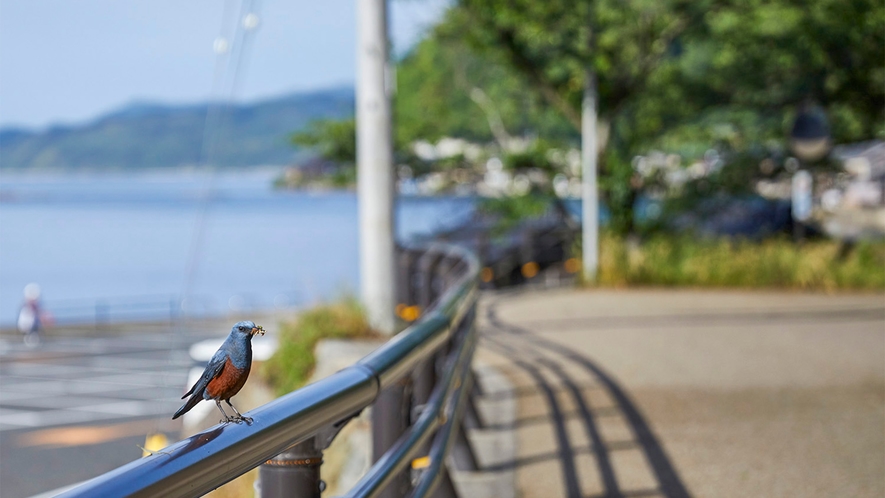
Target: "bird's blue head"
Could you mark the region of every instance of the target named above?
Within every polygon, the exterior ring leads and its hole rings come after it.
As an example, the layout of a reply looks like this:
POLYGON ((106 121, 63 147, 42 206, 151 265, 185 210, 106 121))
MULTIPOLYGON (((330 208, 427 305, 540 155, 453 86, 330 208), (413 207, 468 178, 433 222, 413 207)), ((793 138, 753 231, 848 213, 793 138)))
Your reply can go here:
POLYGON ((232 334, 241 334, 250 338, 255 335, 258 334, 264 335, 265 331, 262 327, 257 325, 251 321, 242 321, 235 324, 231 330, 232 334))

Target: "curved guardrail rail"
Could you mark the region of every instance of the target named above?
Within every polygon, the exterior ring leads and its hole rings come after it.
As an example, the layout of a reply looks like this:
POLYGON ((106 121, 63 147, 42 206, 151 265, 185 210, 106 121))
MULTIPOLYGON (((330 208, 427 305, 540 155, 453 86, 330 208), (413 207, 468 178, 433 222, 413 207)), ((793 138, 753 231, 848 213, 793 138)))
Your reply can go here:
POLYGON ((374 459, 376 463, 350 493, 348 497, 401 496, 426 497, 442 484, 441 491, 454 491, 442 461, 456 439, 465 397, 470 385, 470 365, 477 338, 473 325, 480 265, 474 254, 452 245, 437 244, 420 249, 408 249, 415 265, 405 265, 409 280, 420 282, 406 293, 406 301, 437 303, 416 322, 352 366, 249 412, 253 425, 221 424, 89 481, 65 493, 62 497, 131 496, 189 497, 202 495, 260 465, 261 496, 319 496, 324 486, 319 478, 323 452, 341 428, 364 409, 373 406, 374 459), (414 457, 423 455, 427 464, 413 483, 410 466, 414 457))

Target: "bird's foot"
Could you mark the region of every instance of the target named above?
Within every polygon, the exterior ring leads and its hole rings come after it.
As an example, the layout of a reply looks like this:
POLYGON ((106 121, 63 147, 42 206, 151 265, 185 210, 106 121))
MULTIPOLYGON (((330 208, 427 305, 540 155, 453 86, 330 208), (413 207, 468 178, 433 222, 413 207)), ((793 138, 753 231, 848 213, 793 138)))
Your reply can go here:
POLYGON ((236 417, 232 417, 232 421, 239 424, 239 423, 243 422, 247 424, 248 425, 252 425, 253 421, 254 420, 250 417, 240 416, 234 416, 236 417))

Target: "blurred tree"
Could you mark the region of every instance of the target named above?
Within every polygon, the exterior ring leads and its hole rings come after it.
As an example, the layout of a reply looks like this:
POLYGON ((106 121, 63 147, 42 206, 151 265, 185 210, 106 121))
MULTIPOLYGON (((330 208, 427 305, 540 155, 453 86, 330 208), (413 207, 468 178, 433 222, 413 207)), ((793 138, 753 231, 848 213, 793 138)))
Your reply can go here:
POLYGON ((395 108, 398 138, 402 144, 420 140, 435 141, 445 136, 458 137, 480 142, 494 141, 505 150, 512 136, 540 135, 552 140, 577 140, 577 134, 555 109, 551 109, 523 78, 503 63, 474 50, 465 43, 465 30, 468 24, 463 18, 465 11, 451 8, 437 27, 398 63, 395 108))
POLYGON ((337 120, 325 119, 312 121, 305 129, 292 134, 289 141, 294 145, 312 149, 316 154, 325 159, 336 163, 342 166, 354 167, 356 154, 355 118, 351 117, 343 120, 337 120))
MULTIPOLYGON (((326 119, 312 121, 304 129, 289 135, 290 144, 309 149, 317 156, 336 164, 338 168, 331 179, 334 186, 352 186, 356 180, 356 123, 353 116, 342 120, 326 119)), ((430 166, 416 156, 407 143, 401 139, 401 135, 396 135, 394 142, 394 153, 397 164, 410 166, 415 173, 422 174, 429 171, 430 166)))
MULTIPOLYGON (((641 130, 613 122, 618 119, 641 120, 635 100, 648 92, 648 87, 658 79, 670 79, 665 67, 672 64, 675 42, 694 22, 700 11, 673 0, 651 1, 611 0, 579 1, 553 0, 542 2, 527 0, 461 0, 457 5, 464 13, 466 38, 473 47, 491 59, 502 61, 521 75, 546 101, 560 112, 577 131, 581 125, 580 109, 586 70, 591 67, 597 75, 599 126, 611 127, 615 153, 604 154, 600 163, 600 184, 606 202, 613 212, 612 227, 621 232, 632 231, 632 208, 635 194, 630 187, 630 156, 641 130)), ((662 125, 678 106, 656 106, 655 123, 662 125)))
POLYGON ((318 157, 334 163, 333 170, 326 173, 323 180, 333 187, 339 188, 352 187, 356 181, 356 120, 352 117, 343 120, 323 119, 312 121, 303 130, 293 133, 290 137, 290 144, 312 150, 318 157))
POLYGON ((871 0, 819 0, 797 4, 791 1, 683 0, 547 0, 460 0, 457 5, 466 39, 477 52, 494 61, 500 61, 519 74, 576 128, 580 128, 580 106, 586 67, 597 72, 600 122, 611 124, 609 147, 602 155, 600 184, 613 215, 613 229, 631 231, 637 184, 631 168, 632 156, 653 146, 694 144, 707 143, 726 125, 731 131, 732 145, 739 149, 758 139, 783 139, 796 106, 809 99, 819 102, 827 110, 837 142, 885 136, 885 5, 871 0))
MULTIPOLYGON (((676 152, 689 160, 701 157, 711 146, 722 150, 726 158, 758 158, 760 146, 782 145, 798 104, 812 99, 826 110, 836 143, 885 136, 885 4, 871 0, 817 0, 801 3, 785 0, 546 0, 459 0, 430 34, 398 64, 395 110, 397 162, 412 165, 416 174, 432 167, 414 157, 409 143, 450 136, 500 144, 508 170, 531 170, 530 162, 543 171, 550 169, 542 149, 577 143, 584 74, 589 65, 597 74, 601 125, 609 130, 600 161, 600 186, 612 216, 610 225, 619 232, 633 231, 633 206, 643 183, 632 168, 633 157, 654 148, 676 152), (549 144, 522 151, 506 149, 511 137, 543 137, 549 144)), ((354 159, 352 120, 347 127, 320 121, 294 141, 317 148, 324 156, 354 159)), ((727 178, 750 178, 754 175, 733 168, 755 168, 757 159, 736 161, 727 178)), ((722 187, 734 192, 734 182, 724 182, 722 187)))

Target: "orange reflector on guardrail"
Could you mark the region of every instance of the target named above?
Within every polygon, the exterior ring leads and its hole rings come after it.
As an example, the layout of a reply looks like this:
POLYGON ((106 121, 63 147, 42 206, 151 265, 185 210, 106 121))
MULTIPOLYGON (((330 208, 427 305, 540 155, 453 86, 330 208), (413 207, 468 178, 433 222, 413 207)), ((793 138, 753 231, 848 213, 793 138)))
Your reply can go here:
POLYGON ((565 271, 569 273, 575 273, 579 271, 581 265, 580 261, 576 258, 569 258, 564 262, 563 266, 565 271))
POLYGON ((401 311, 397 313, 404 321, 411 322, 417 320, 421 315, 421 310, 420 306, 416 305, 410 306, 404 306, 401 311))
POLYGON ((521 272, 524 277, 529 279, 535 277, 538 273, 539 269, 539 265, 535 262, 529 262, 522 265, 521 272))
POLYGON ((480 276, 481 280, 485 283, 491 282, 494 277, 494 271, 489 267, 485 267, 480 271, 480 276))

